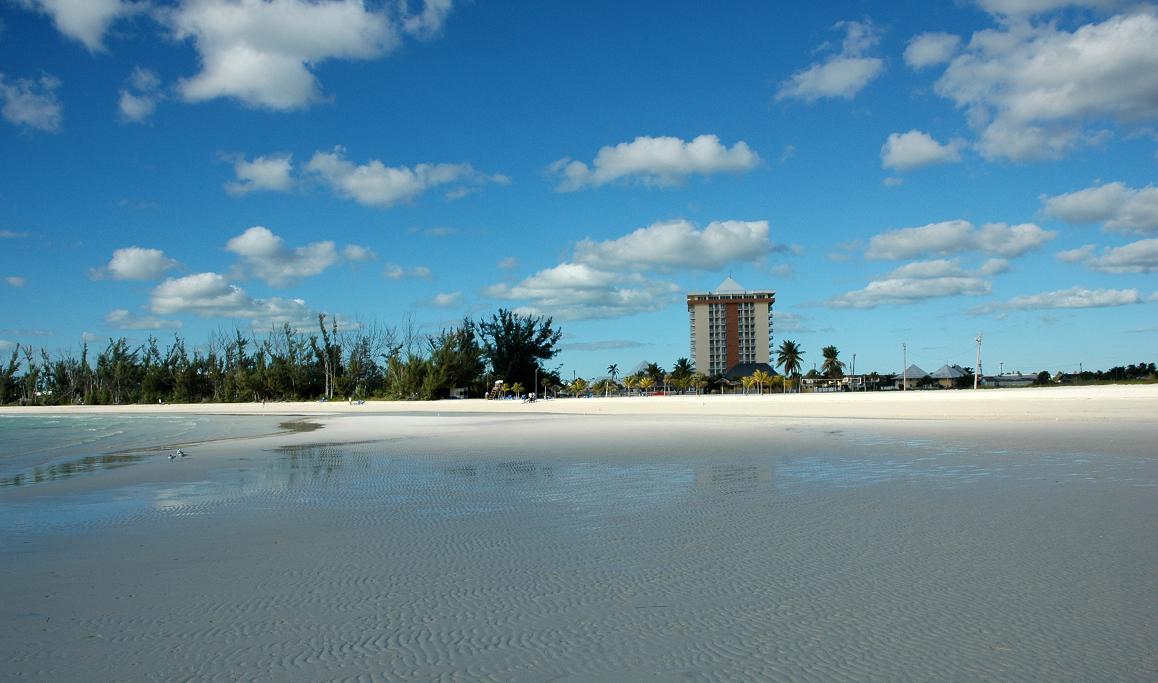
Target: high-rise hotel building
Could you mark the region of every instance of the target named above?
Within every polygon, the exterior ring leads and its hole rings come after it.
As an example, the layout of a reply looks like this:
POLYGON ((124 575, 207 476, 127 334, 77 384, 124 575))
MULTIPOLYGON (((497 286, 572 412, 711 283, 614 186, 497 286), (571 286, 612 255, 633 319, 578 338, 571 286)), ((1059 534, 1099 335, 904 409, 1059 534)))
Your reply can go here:
POLYGON ((720 375, 741 363, 763 363, 771 365, 771 353, 773 328, 772 309, 775 299, 775 291, 747 291, 729 276, 714 292, 688 294, 687 299, 689 314, 691 350, 697 371, 709 376, 720 375))

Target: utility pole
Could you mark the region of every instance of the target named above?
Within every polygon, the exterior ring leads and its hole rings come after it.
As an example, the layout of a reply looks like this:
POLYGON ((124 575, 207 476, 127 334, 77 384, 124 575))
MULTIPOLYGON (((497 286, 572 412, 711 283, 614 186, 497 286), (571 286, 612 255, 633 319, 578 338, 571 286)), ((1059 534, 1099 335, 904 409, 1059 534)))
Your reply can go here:
POLYGON ((976 357, 974 379, 974 389, 977 389, 979 385, 979 379, 982 373, 981 362, 981 354, 982 334, 979 332, 976 338, 976 357))
POLYGON ((903 386, 903 391, 907 391, 907 343, 902 343, 903 351, 903 368, 902 372, 903 386))

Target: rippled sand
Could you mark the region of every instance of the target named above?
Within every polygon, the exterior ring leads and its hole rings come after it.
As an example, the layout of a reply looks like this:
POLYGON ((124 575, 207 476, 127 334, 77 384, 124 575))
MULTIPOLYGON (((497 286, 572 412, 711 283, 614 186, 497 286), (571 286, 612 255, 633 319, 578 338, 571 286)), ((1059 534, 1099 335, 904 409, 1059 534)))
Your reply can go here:
POLYGON ((156 460, 87 478, 3 491, 0 500, 0 678, 34 680, 445 680, 449 681, 822 680, 1155 680, 1158 676, 1158 461, 1155 423, 991 424, 982 432, 966 422, 589 415, 536 415, 324 417, 322 430, 255 441, 204 445, 183 462, 156 460))

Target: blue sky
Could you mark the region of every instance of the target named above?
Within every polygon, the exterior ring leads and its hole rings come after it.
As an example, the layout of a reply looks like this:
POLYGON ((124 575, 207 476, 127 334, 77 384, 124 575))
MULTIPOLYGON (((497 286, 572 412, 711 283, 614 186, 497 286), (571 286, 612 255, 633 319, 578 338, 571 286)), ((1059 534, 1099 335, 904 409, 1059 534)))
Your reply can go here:
POLYGON ((985 371, 1096 368, 1154 360, 1158 329, 1158 7, 1112 0, 993 0, 898 3, 701 3, 539 3, 262 0, 0 0, 0 348, 19 343, 64 352, 119 336, 204 343, 217 329, 267 330, 286 321, 310 327, 320 311, 348 324, 411 325, 424 334, 503 307, 553 316, 566 333, 559 362, 565 375, 595 376, 649 359, 667 367, 689 352, 686 292, 710 290, 729 274, 748 288, 777 290, 775 344, 788 337, 803 345, 807 367, 831 343, 859 370, 898 371, 904 343, 910 360, 931 371, 945 362, 973 365, 975 335, 982 332, 985 371))

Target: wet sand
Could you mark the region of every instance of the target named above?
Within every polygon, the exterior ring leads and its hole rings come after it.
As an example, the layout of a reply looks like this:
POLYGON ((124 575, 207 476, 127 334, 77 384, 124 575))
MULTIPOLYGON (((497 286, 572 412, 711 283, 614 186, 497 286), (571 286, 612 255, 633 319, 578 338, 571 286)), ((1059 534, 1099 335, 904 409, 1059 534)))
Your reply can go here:
POLYGON ((538 402, 452 402, 416 407, 328 405, 313 411, 322 430, 192 447, 185 461, 158 458, 95 475, 0 491, 0 661, 3 678, 35 680, 786 680, 1153 680, 1158 678, 1158 542, 1157 394, 1149 387, 1112 388, 1001 392, 983 402, 942 393, 916 409, 906 405, 921 393, 849 404, 849 397, 740 397, 697 410, 692 397, 538 402))

